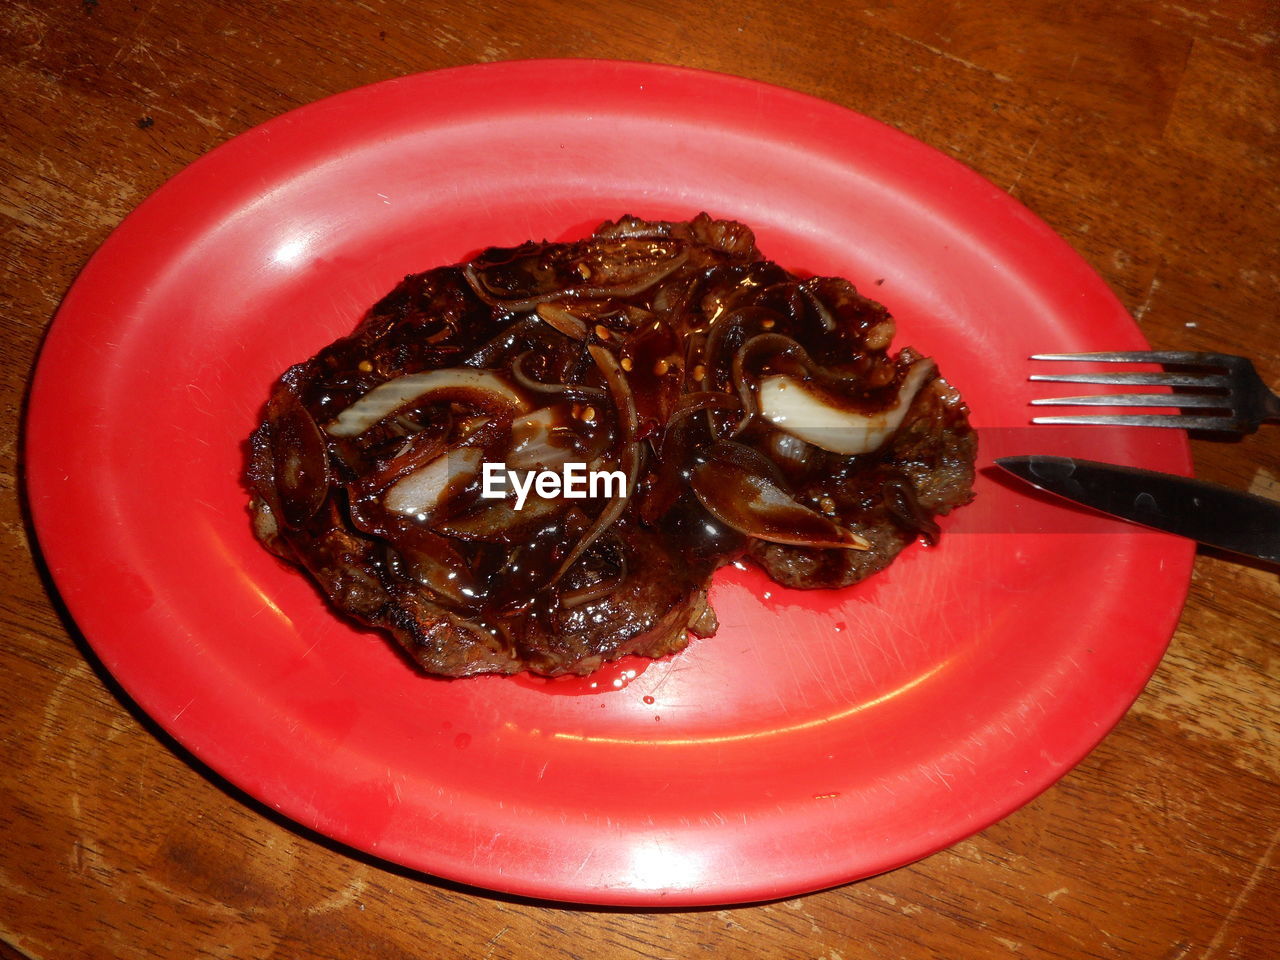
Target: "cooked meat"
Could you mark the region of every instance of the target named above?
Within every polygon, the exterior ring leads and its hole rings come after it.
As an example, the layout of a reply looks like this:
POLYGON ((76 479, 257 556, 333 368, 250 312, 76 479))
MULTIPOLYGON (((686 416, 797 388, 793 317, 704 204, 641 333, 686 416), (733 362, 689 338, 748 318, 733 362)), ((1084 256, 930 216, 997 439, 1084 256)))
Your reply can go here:
POLYGON ((895 329, 888 312, 842 279, 800 279, 760 256, 749 228, 703 215, 683 224, 622 218, 581 241, 488 249, 469 262, 409 276, 371 309, 355 332, 286 372, 273 389, 264 421, 251 437, 247 476, 255 534, 276 555, 308 571, 339 611, 389 631, 422 670, 454 677, 487 672, 585 673, 624 654, 663 656, 716 629, 705 591, 716 568, 746 554, 785 586, 843 587, 883 568, 911 541, 936 537, 934 517, 970 500, 976 444, 963 403, 930 361, 909 350, 887 353, 895 329), (532 485, 535 473, 572 470, 566 464, 616 478, 577 497, 532 485))

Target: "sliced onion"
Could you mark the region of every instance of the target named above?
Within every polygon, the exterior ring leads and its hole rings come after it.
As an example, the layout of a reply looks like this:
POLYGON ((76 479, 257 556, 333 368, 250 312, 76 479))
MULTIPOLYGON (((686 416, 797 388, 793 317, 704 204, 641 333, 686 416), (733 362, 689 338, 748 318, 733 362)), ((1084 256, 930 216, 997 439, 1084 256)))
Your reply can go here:
POLYGON ((798 286, 801 293, 817 315, 822 324, 823 332, 830 332, 837 329, 837 322, 831 311, 814 290, 811 283, 803 283, 798 286))
MULTIPOLYGON (((588 350, 608 382, 622 432, 623 447, 621 457, 622 465, 627 481, 622 494, 613 498, 595 519, 566 557, 548 585, 555 583, 572 567, 593 542, 612 526, 623 513, 639 479, 642 455, 641 445, 635 440, 638 424, 634 398, 625 374, 614 355, 604 347, 592 344, 588 350)), ((599 469, 593 463, 592 469, 599 469)))
POLYGON ((573 290, 578 297, 630 297, 645 291, 664 279, 685 263, 689 254, 688 247, 681 241, 670 238, 610 238, 588 243, 578 261, 579 270, 584 266, 588 275, 586 285, 573 290))
POLYGON ((628 442, 634 440, 638 425, 635 401, 627 377, 611 351, 598 345, 589 345, 588 351, 604 375, 616 409, 619 415, 619 423, 622 429, 624 440, 628 442))
POLYGON ((845 455, 865 454, 877 450, 898 430, 917 393, 936 369, 933 361, 926 358, 913 363, 902 380, 896 399, 889 408, 869 414, 831 406, 800 382, 788 376, 775 375, 762 378, 759 389, 759 402, 762 415, 777 427, 792 435, 829 451, 845 455))
MULTIPOLYGON (((587 549, 617 521, 624 511, 637 483, 641 462, 641 445, 633 440, 624 447, 621 466, 627 478, 627 483, 622 494, 613 498, 593 521, 567 556, 548 585, 554 584, 572 567, 587 549)), ((603 469, 603 464, 592 464, 591 470, 603 469)))
POLYGON ((569 399, 587 402, 604 402, 609 394, 603 389, 580 384, 550 383, 537 380, 529 375, 524 368, 525 360, 532 351, 527 351, 516 357, 511 366, 511 375, 518 385, 528 391, 541 394, 561 396, 569 399))
POLYGON ((324 502, 332 479, 325 440, 314 420, 297 397, 289 392, 283 402, 285 408, 271 411, 270 442, 272 465, 282 518, 290 526, 297 527, 316 514, 324 502))
POLYGON ((483 451, 476 447, 458 447, 413 471, 390 487, 384 496, 384 505, 389 512, 425 521, 436 512, 457 492, 469 485, 479 473, 483 451))
POLYGON ((823 455, 815 453, 810 445, 800 438, 780 430, 770 431, 765 442, 766 455, 779 466, 783 473, 793 478, 798 474, 808 473, 814 457, 823 455))
POLYGON ((387 566, 394 576, 413 581, 431 590, 444 605, 472 609, 482 597, 482 592, 465 560, 448 540, 418 525, 413 525, 393 531, 389 536, 391 547, 387 554, 387 566))
POLYGON ((747 427, 758 408, 755 395, 756 386, 748 375, 747 365, 755 355, 763 351, 772 351, 774 356, 787 355, 796 360, 808 375, 818 374, 824 382, 831 377, 815 364, 805 349, 794 339, 785 335, 773 333, 762 333, 747 339, 734 353, 731 363, 731 381, 741 402, 743 414, 731 434, 736 437, 747 427))
POLYGON ((535 311, 538 317, 544 321, 555 330, 575 340, 580 341, 587 339, 589 334, 586 323, 559 304, 548 302, 537 304, 535 311))
POLYGON ((483 541, 513 544, 541 527, 567 508, 567 502, 561 499, 540 498, 531 492, 521 510, 516 510, 511 496, 482 505, 465 515, 436 526, 437 531, 451 537, 469 541, 483 541))
POLYGON ((745 535, 766 541, 815 548, 870 549, 870 542, 819 513, 797 502, 784 487, 775 466, 755 449, 730 441, 718 441, 709 448, 706 461, 694 468, 691 475, 692 489, 705 508, 719 521, 745 535))
POLYGON ((331 436, 346 437, 357 436, 385 417, 409 403, 426 399, 433 394, 459 393, 476 395, 470 398, 485 403, 514 407, 523 412, 528 404, 494 371, 465 368, 449 368, 401 376, 379 385, 342 411, 325 429, 331 436))
POLYGON ((655 469, 648 473, 648 485, 640 502, 639 513, 646 523, 653 524, 683 495, 686 486, 682 472, 686 467, 689 453, 691 425, 687 418, 697 412, 716 410, 737 410, 740 406, 738 399, 732 395, 715 391, 700 391, 684 394, 673 408, 661 433, 649 441, 658 459, 655 469))
MULTIPOLYGON (((719 364, 725 351, 725 341, 737 335, 745 335, 745 326, 754 320, 757 325, 777 317, 776 312, 756 304, 750 304, 732 310, 727 314, 715 320, 707 337, 705 352, 705 361, 708 366, 715 366, 719 364)), ((753 336, 744 336, 745 342, 749 342, 761 333, 753 336)), ((774 337, 781 337, 781 334, 765 334, 774 337)))
POLYGON ((505 329, 485 343, 477 347, 461 362, 469 367, 478 368, 492 367, 523 338, 532 332, 539 324, 536 316, 532 314, 524 314, 511 321, 505 329))
POLYGON ((709 409, 735 409, 741 406, 740 399, 732 395, 716 391, 697 391, 684 394, 673 408, 665 423, 668 431, 674 423, 693 413, 709 409))
POLYGON ((565 259, 553 266, 575 264, 586 271, 576 282, 567 283, 545 264, 545 252, 534 251, 514 257, 506 262, 485 264, 478 269, 472 262, 463 267, 463 276, 479 298, 490 305, 517 311, 529 310, 542 303, 563 298, 583 298, 630 297, 649 289, 677 270, 688 259, 688 248, 680 241, 671 239, 618 237, 603 239, 583 246, 573 260, 565 259), (490 280, 487 271, 503 271, 508 274, 520 274, 520 268, 513 265, 522 260, 534 261, 534 269, 523 272, 532 281, 525 290, 504 290, 490 280))
POLYGON ((517 419, 512 425, 512 446, 506 458, 507 466, 517 470, 555 469, 581 455, 575 442, 572 428, 566 425, 566 416, 562 407, 545 407, 517 419))
MULTIPOLYGON (((671 459, 671 451, 680 449, 683 445, 680 438, 685 427, 682 421, 687 417, 697 412, 716 410, 734 410, 742 408, 740 401, 734 396, 716 391, 701 391, 684 394, 673 409, 667 420, 661 436, 655 445, 656 451, 664 461, 671 459)), ((708 420, 709 429, 714 437, 714 421, 708 420)), ((683 450, 676 459, 683 459, 683 450)))

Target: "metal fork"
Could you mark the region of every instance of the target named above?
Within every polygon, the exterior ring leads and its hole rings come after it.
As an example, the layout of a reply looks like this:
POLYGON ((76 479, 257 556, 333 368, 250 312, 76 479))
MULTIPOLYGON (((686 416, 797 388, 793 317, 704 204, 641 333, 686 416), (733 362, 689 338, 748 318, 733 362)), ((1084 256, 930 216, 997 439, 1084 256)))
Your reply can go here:
POLYGON ((1029 379, 1039 381, 1193 388, 1202 392, 1108 394, 1031 400, 1031 404, 1068 406, 1172 407, 1210 411, 1204 414, 1092 414, 1034 417, 1033 423, 1121 425, 1167 427, 1244 435, 1256 431, 1262 422, 1280 422, 1280 397, 1268 390, 1248 358, 1214 353, 1179 351, 1141 351, 1032 355, 1031 360, 1153 363, 1186 368, 1178 371, 1063 374, 1032 374, 1029 379))

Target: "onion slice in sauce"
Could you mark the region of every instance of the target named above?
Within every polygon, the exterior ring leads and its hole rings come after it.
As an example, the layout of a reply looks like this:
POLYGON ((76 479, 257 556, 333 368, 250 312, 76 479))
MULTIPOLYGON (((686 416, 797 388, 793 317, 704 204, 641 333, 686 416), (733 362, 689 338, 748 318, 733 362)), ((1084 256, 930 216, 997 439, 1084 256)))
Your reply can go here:
POLYGON ((544 302, 537 305, 535 309, 536 315, 555 330, 575 340, 580 341, 586 340, 589 335, 586 323, 559 304, 552 302, 544 302))
POLYGON ((831 452, 846 455, 858 455, 876 451, 898 430, 916 395, 935 369, 933 361, 926 358, 913 363, 902 380, 896 399, 888 408, 868 414, 831 406, 799 381, 784 375, 766 376, 760 381, 758 399, 762 416, 783 431, 831 452))
POLYGON ((325 441, 314 420, 296 396, 289 393, 280 405, 273 402, 271 413, 274 417, 270 439, 275 484, 284 521, 291 526, 298 527, 317 513, 327 497, 332 478, 325 441))
POLYGON ((465 560, 448 539, 431 532, 418 524, 402 526, 390 534, 387 558, 388 571, 395 577, 415 582, 431 590, 443 605, 463 609, 474 608, 483 595, 465 560))
POLYGON ((591 345, 587 349, 605 377, 618 415, 618 422, 622 432, 622 468, 626 476, 626 484, 622 494, 613 498, 595 519, 566 557, 550 582, 554 584, 571 568, 596 539, 612 526, 623 513, 637 485, 642 457, 641 447, 636 438, 638 423, 633 394, 624 372, 611 351, 598 345, 591 345))
POLYGON ((773 463, 753 448, 731 441, 722 441, 711 444, 705 461, 694 468, 691 474, 692 489, 705 508, 718 520, 745 535, 766 541, 806 547, 867 550, 872 546, 869 541, 821 514, 797 502, 785 488, 773 463))
POLYGON ((525 502, 523 509, 516 511, 510 496, 483 504, 466 514, 435 526, 437 532, 460 540, 502 543, 514 545, 525 542, 558 515, 567 509, 566 500, 542 498, 531 492, 525 502))
POLYGON ((499 376, 491 370, 478 370, 464 367, 441 369, 401 376, 379 385, 342 411, 324 429, 333 437, 355 437, 394 411, 410 403, 422 400, 432 394, 450 392, 477 394, 491 403, 514 407, 524 412, 528 404, 499 376))
POLYGON ((586 245, 577 258, 578 274, 560 276, 555 268, 569 265, 552 260, 549 270, 545 250, 514 248, 510 259, 502 262, 469 263, 463 266, 463 276, 477 296, 488 305, 524 312, 550 300, 630 297, 649 289, 670 275, 688 260, 688 248, 678 240, 654 237, 602 239, 586 245))
POLYGON ((635 440, 638 422, 634 397, 625 373, 611 351, 598 345, 589 345, 588 351, 604 376, 619 416, 619 422, 625 443, 635 440))
POLYGON ((512 443, 506 458, 506 466, 519 470, 552 469, 559 467, 580 456, 571 438, 562 434, 573 432, 566 424, 566 415, 562 407, 544 407, 515 420, 511 427, 512 443))
POLYGON ((589 402, 601 402, 608 398, 607 392, 597 387, 591 387, 584 384, 554 383, 540 381, 532 377, 524 368, 525 361, 532 351, 526 351, 515 358, 511 365, 511 376, 520 387, 530 392, 589 402))
POLYGON ((410 473, 391 486, 384 496, 384 505, 388 511, 404 516, 424 520, 436 512, 455 494, 470 484, 479 473, 483 451, 476 447, 460 447, 451 450, 410 473))

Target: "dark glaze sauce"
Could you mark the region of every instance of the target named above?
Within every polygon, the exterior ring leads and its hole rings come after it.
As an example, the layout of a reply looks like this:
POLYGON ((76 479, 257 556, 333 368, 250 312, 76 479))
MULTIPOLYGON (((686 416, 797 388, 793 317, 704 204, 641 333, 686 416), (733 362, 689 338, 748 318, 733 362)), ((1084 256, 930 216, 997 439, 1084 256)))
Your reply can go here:
POLYGON ((831 548, 832 530, 893 528, 890 556, 918 533, 936 534, 931 516, 967 499, 974 450, 961 402, 933 400, 909 424, 919 441, 860 456, 840 456, 788 437, 752 410, 759 379, 775 372, 793 377, 835 407, 867 413, 891 406, 910 362, 885 352, 893 327, 886 310, 838 279, 799 280, 760 256, 746 227, 701 216, 688 224, 648 223, 625 218, 578 243, 491 248, 469 263, 410 276, 373 307, 359 329, 284 374, 254 440, 248 473, 261 538, 275 551, 310 570, 339 607, 362 619, 390 627, 428 670, 453 674, 526 668, 543 673, 580 672, 631 651, 656 656, 684 645, 686 629, 712 629, 700 599, 713 570, 747 552, 761 531, 780 549, 761 563, 813 553, 811 586, 838 585, 848 549, 831 548), (543 453, 614 471, 630 466, 626 496, 530 501, 524 512, 479 496, 479 475, 452 476, 426 513, 410 517, 387 508, 387 493, 447 452, 474 448, 485 461, 502 462, 540 435, 543 453), (323 428, 376 387, 400 377, 453 368, 491 371, 524 408, 478 388, 452 388, 409 402, 352 436, 334 436, 323 428), (433 622, 420 611, 433 609, 483 653, 454 660, 432 638, 433 622), (947 460, 956 474, 947 490, 921 493, 921 478, 947 460), (553 428, 541 434, 520 418, 546 408, 553 428), (770 497, 794 498, 796 509, 770 507, 770 497))

